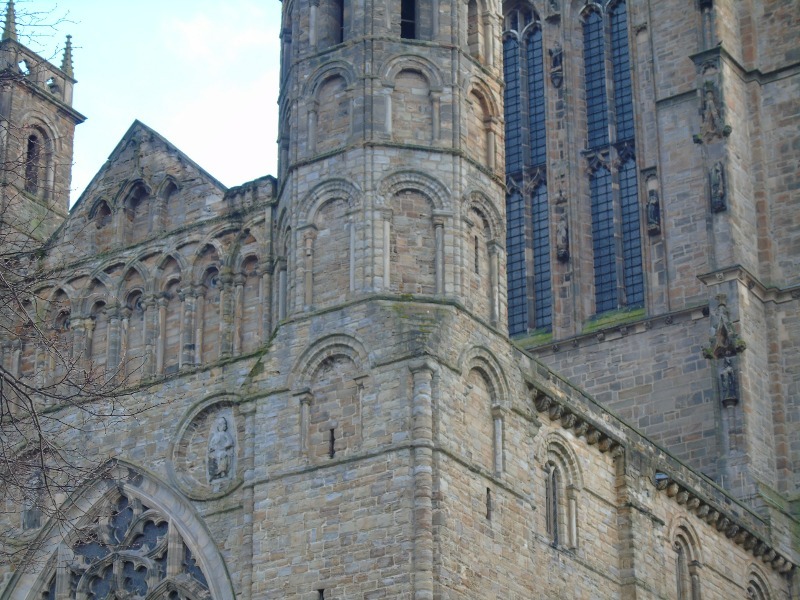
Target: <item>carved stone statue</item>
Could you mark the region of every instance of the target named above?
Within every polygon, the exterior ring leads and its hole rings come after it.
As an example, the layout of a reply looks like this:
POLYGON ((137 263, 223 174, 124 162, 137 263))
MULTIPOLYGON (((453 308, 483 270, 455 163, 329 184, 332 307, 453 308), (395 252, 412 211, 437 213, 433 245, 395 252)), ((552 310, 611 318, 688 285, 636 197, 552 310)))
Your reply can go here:
POLYGON ((726 190, 724 170, 721 162, 717 161, 712 168, 709 176, 710 180, 710 198, 712 211, 719 212, 726 210, 726 190))
POLYGON ((560 43, 556 42, 556 45, 548 51, 551 58, 551 66, 550 75, 551 81, 555 88, 559 88, 563 81, 563 49, 560 43))
POLYGON ((557 258, 562 261, 567 261, 569 258, 569 247, 568 222, 566 213, 562 213, 557 224, 556 235, 556 244, 557 258))
POLYGON ((208 467, 208 477, 210 483, 229 478, 233 462, 235 441, 232 436, 228 431, 228 423, 226 417, 220 416, 215 421, 215 430, 211 435, 209 440, 207 461, 208 467))
POLYGON ((729 357, 724 357, 723 366, 720 370, 719 375, 720 382, 721 398, 724 403, 729 403, 738 399, 736 377, 731 358, 729 357))
POLYGON ((723 126, 713 87, 707 86, 704 93, 702 121, 702 132, 704 136, 715 136, 722 135, 723 126))
POLYGON ((660 219, 660 204, 657 190, 649 190, 648 193, 647 204, 646 208, 648 233, 651 235, 659 234, 661 230, 660 219))

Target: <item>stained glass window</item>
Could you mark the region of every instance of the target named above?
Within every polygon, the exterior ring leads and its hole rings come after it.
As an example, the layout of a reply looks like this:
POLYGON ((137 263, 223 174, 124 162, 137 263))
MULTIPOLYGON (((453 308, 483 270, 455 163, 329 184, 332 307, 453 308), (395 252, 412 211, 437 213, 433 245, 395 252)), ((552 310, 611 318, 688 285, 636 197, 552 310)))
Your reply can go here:
POLYGON ((594 156, 620 156, 621 164, 614 174, 603 165, 590 176, 590 185, 594 262, 595 308, 597 314, 623 307, 639 307, 644 305, 644 278, 637 173, 635 157, 635 135, 631 72, 626 5, 624 1, 607 4, 610 27, 606 28, 602 13, 594 8, 583 14, 584 61, 586 104, 587 148, 594 156), (606 86, 606 47, 610 48, 613 97, 610 103, 606 86), (606 41, 606 30, 611 34, 606 41), (609 136, 611 131, 614 135, 613 141, 609 136))
POLYGON ((531 327, 549 329, 552 322, 552 301, 549 229, 550 225, 547 188, 543 181, 546 163, 546 129, 545 62, 542 30, 535 14, 527 7, 520 5, 507 11, 505 16, 504 53, 506 152, 506 174, 508 179, 517 182, 521 189, 534 189, 533 193, 512 191, 507 198, 507 262, 509 331, 512 335, 524 333, 531 327))

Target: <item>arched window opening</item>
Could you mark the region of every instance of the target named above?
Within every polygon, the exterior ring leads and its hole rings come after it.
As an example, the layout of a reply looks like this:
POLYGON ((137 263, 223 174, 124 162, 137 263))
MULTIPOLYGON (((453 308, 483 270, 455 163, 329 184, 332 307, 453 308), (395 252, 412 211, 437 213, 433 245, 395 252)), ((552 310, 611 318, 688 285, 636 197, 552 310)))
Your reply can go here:
POLYGON ((546 467, 546 492, 545 496, 546 506, 546 529, 549 537, 554 545, 559 545, 561 541, 560 507, 561 499, 561 476, 558 467, 551 463, 546 467))
POLYGON ((748 582, 747 589, 747 600, 770 600, 771 597, 767 590, 766 585, 760 580, 762 579, 754 574, 752 574, 748 582))
POLYGON ((31 134, 27 139, 25 166, 25 190, 30 193, 36 195, 39 193, 40 185, 40 177, 42 166, 42 142, 39 136, 35 134, 31 134))
POLYGON ((675 596, 677 600, 701 600, 699 571, 700 565, 695 539, 688 529, 681 526, 676 533, 673 544, 673 548, 675 552, 675 586, 676 592, 675 596))
POLYGON ((520 191, 513 191, 507 198, 507 269, 509 333, 515 335, 527 333, 532 328, 548 331, 552 330, 552 274, 550 244, 550 208, 545 177, 547 157, 546 134, 546 109, 545 58, 542 29, 538 15, 529 7, 521 3, 505 12, 503 44, 505 91, 506 179, 513 182, 520 191))
POLYGON ((595 10, 590 10, 584 19, 583 28, 585 87, 587 123, 588 148, 593 149, 604 146, 609 143, 608 130, 608 112, 606 94, 605 65, 605 43, 603 21, 599 12, 595 10))
POLYGON ((626 2, 620 1, 612 5, 605 17, 595 8, 583 14, 584 70, 585 81, 587 149, 592 161, 590 184, 594 262, 595 310, 597 314, 625 307, 643 307, 645 298, 642 242, 636 160, 631 65, 628 38, 626 2), (613 96, 609 98, 606 82, 606 48, 610 50, 613 96), (595 158, 614 154, 620 159, 614 163, 620 165, 613 172, 595 158))
POLYGON ((401 0, 400 34, 403 39, 417 39, 417 9, 416 0, 401 0))
POLYGON ((102 505, 92 511, 94 521, 80 529, 82 537, 77 537, 64 545, 51 568, 55 571, 45 582, 36 597, 48 600, 69 596, 69 590, 79 598, 108 598, 133 597, 149 600, 163 599, 194 600, 211 597, 207 580, 190 548, 186 545, 174 522, 148 501, 140 499, 124 490, 102 501, 102 505), (69 569, 69 565, 78 563, 84 567, 80 570, 69 569))
POLYGON ((124 210, 127 221, 125 234, 126 242, 131 243, 147 235, 149 228, 149 205, 146 201, 149 195, 147 190, 144 185, 138 184, 129 193, 124 204, 124 210))

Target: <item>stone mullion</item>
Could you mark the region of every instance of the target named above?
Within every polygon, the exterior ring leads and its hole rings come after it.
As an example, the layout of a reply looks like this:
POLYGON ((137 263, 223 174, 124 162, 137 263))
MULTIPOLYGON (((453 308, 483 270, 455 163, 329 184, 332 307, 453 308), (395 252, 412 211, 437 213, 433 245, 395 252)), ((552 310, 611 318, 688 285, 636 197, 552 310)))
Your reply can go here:
POLYGON ((195 365, 201 365, 203 361, 204 327, 205 320, 204 318, 206 285, 199 285, 193 288, 193 294, 196 300, 195 309, 196 318, 195 321, 194 360, 195 365))
POLYGON ((163 376, 164 370, 165 357, 166 349, 166 330, 167 308, 169 300, 166 296, 162 295, 157 300, 158 309, 157 320, 157 324, 158 328, 157 337, 156 364, 156 373, 163 376))
POLYGON ((278 259, 278 309, 277 320, 280 321, 286 318, 287 310, 288 292, 287 263, 285 258, 278 259))
POLYGON ((194 365, 195 352, 194 348, 196 315, 196 298, 191 288, 180 294, 182 303, 180 361, 180 368, 194 365))
POLYGON ((269 339, 272 325, 273 307, 273 276, 274 270, 271 266, 262 273, 259 284, 259 299, 258 306, 263 307, 263 313, 259 313, 260 343, 269 339))
POLYGON ((177 293, 180 302, 179 313, 179 338, 177 351, 178 353, 178 370, 182 369, 185 363, 185 349, 186 341, 189 336, 188 334, 189 328, 186 321, 188 313, 186 299, 186 292, 181 288, 177 293))
POLYGON ((106 313, 108 316, 106 358, 106 371, 109 375, 113 376, 118 367, 119 363, 120 329, 120 316, 117 307, 106 308, 106 313))
POLYGON ((120 338, 119 361, 119 367, 120 373, 123 377, 130 374, 128 366, 127 354, 130 344, 129 335, 130 337, 130 318, 132 314, 132 310, 126 307, 120 311, 120 338))
POLYGON ((233 276, 230 269, 223 269, 219 277, 221 289, 220 288, 219 323, 220 338, 219 343, 219 358, 226 358, 231 356, 233 344, 232 343, 232 321, 233 313, 231 304, 233 296, 232 290, 233 284, 233 276))
POLYGON ((183 572, 183 562, 184 554, 183 541, 176 525, 171 519, 168 525, 167 544, 167 554, 166 577, 176 577, 183 572))
POLYGON ((433 532, 433 413, 432 380, 437 365, 429 361, 423 360, 410 364, 413 380, 412 405, 412 430, 414 493, 413 506, 414 541, 413 553, 414 595, 415 600, 432 600, 434 589, 433 566, 434 545, 433 532))
POLYGON ((233 354, 237 355, 241 354, 244 323, 244 308, 243 304, 244 300, 244 289, 246 278, 244 274, 240 273, 234 276, 234 299, 233 322, 233 354))
POLYGON ((490 312, 490 320, 493 326, 498 326, 500 323, 500 260, 502 251, 502 247, 496 242, 492 241, 489 246, 490 288, 490 312))
POLYGON ((444 219, 440 217, 434 217, 435 251, 434 263, 435 285, 435 294, 440 295, 445 293, 445 262, 444 219))
POLYGON ((154 354, 154 350, 157 342, 156 338, 158 329, 158 311, 154 310, 157 306, 157 301, 155 296, 148 296, 143 303, 143 319, 144 335, 143 333, 145 375, 151 377, 155 374, 156 360, 154 354))
POLYGON ((502 475, 504 468, 504 417, 502 407, 498 406, 492 407, 493 429, 494 473, 498 477, 502 475))

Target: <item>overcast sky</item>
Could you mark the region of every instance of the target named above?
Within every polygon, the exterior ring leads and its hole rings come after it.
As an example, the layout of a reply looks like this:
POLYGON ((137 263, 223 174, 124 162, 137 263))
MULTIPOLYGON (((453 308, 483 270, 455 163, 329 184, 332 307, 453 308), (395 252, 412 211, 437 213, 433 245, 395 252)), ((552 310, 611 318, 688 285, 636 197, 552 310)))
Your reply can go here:
POLYGON ((71 203, 75 202, 136 118, 157 131, 229 188, 277 171, 277 97, 278 89, 280 0, 16 0, 19 40, 60 66, 66 34, 72 34, 75 76, 76 80, 73 107, 88 118, 76 131, 71 203), (26 23, 26 14, 50 11, 41 22, 53 27, 34 27, 26 23))

